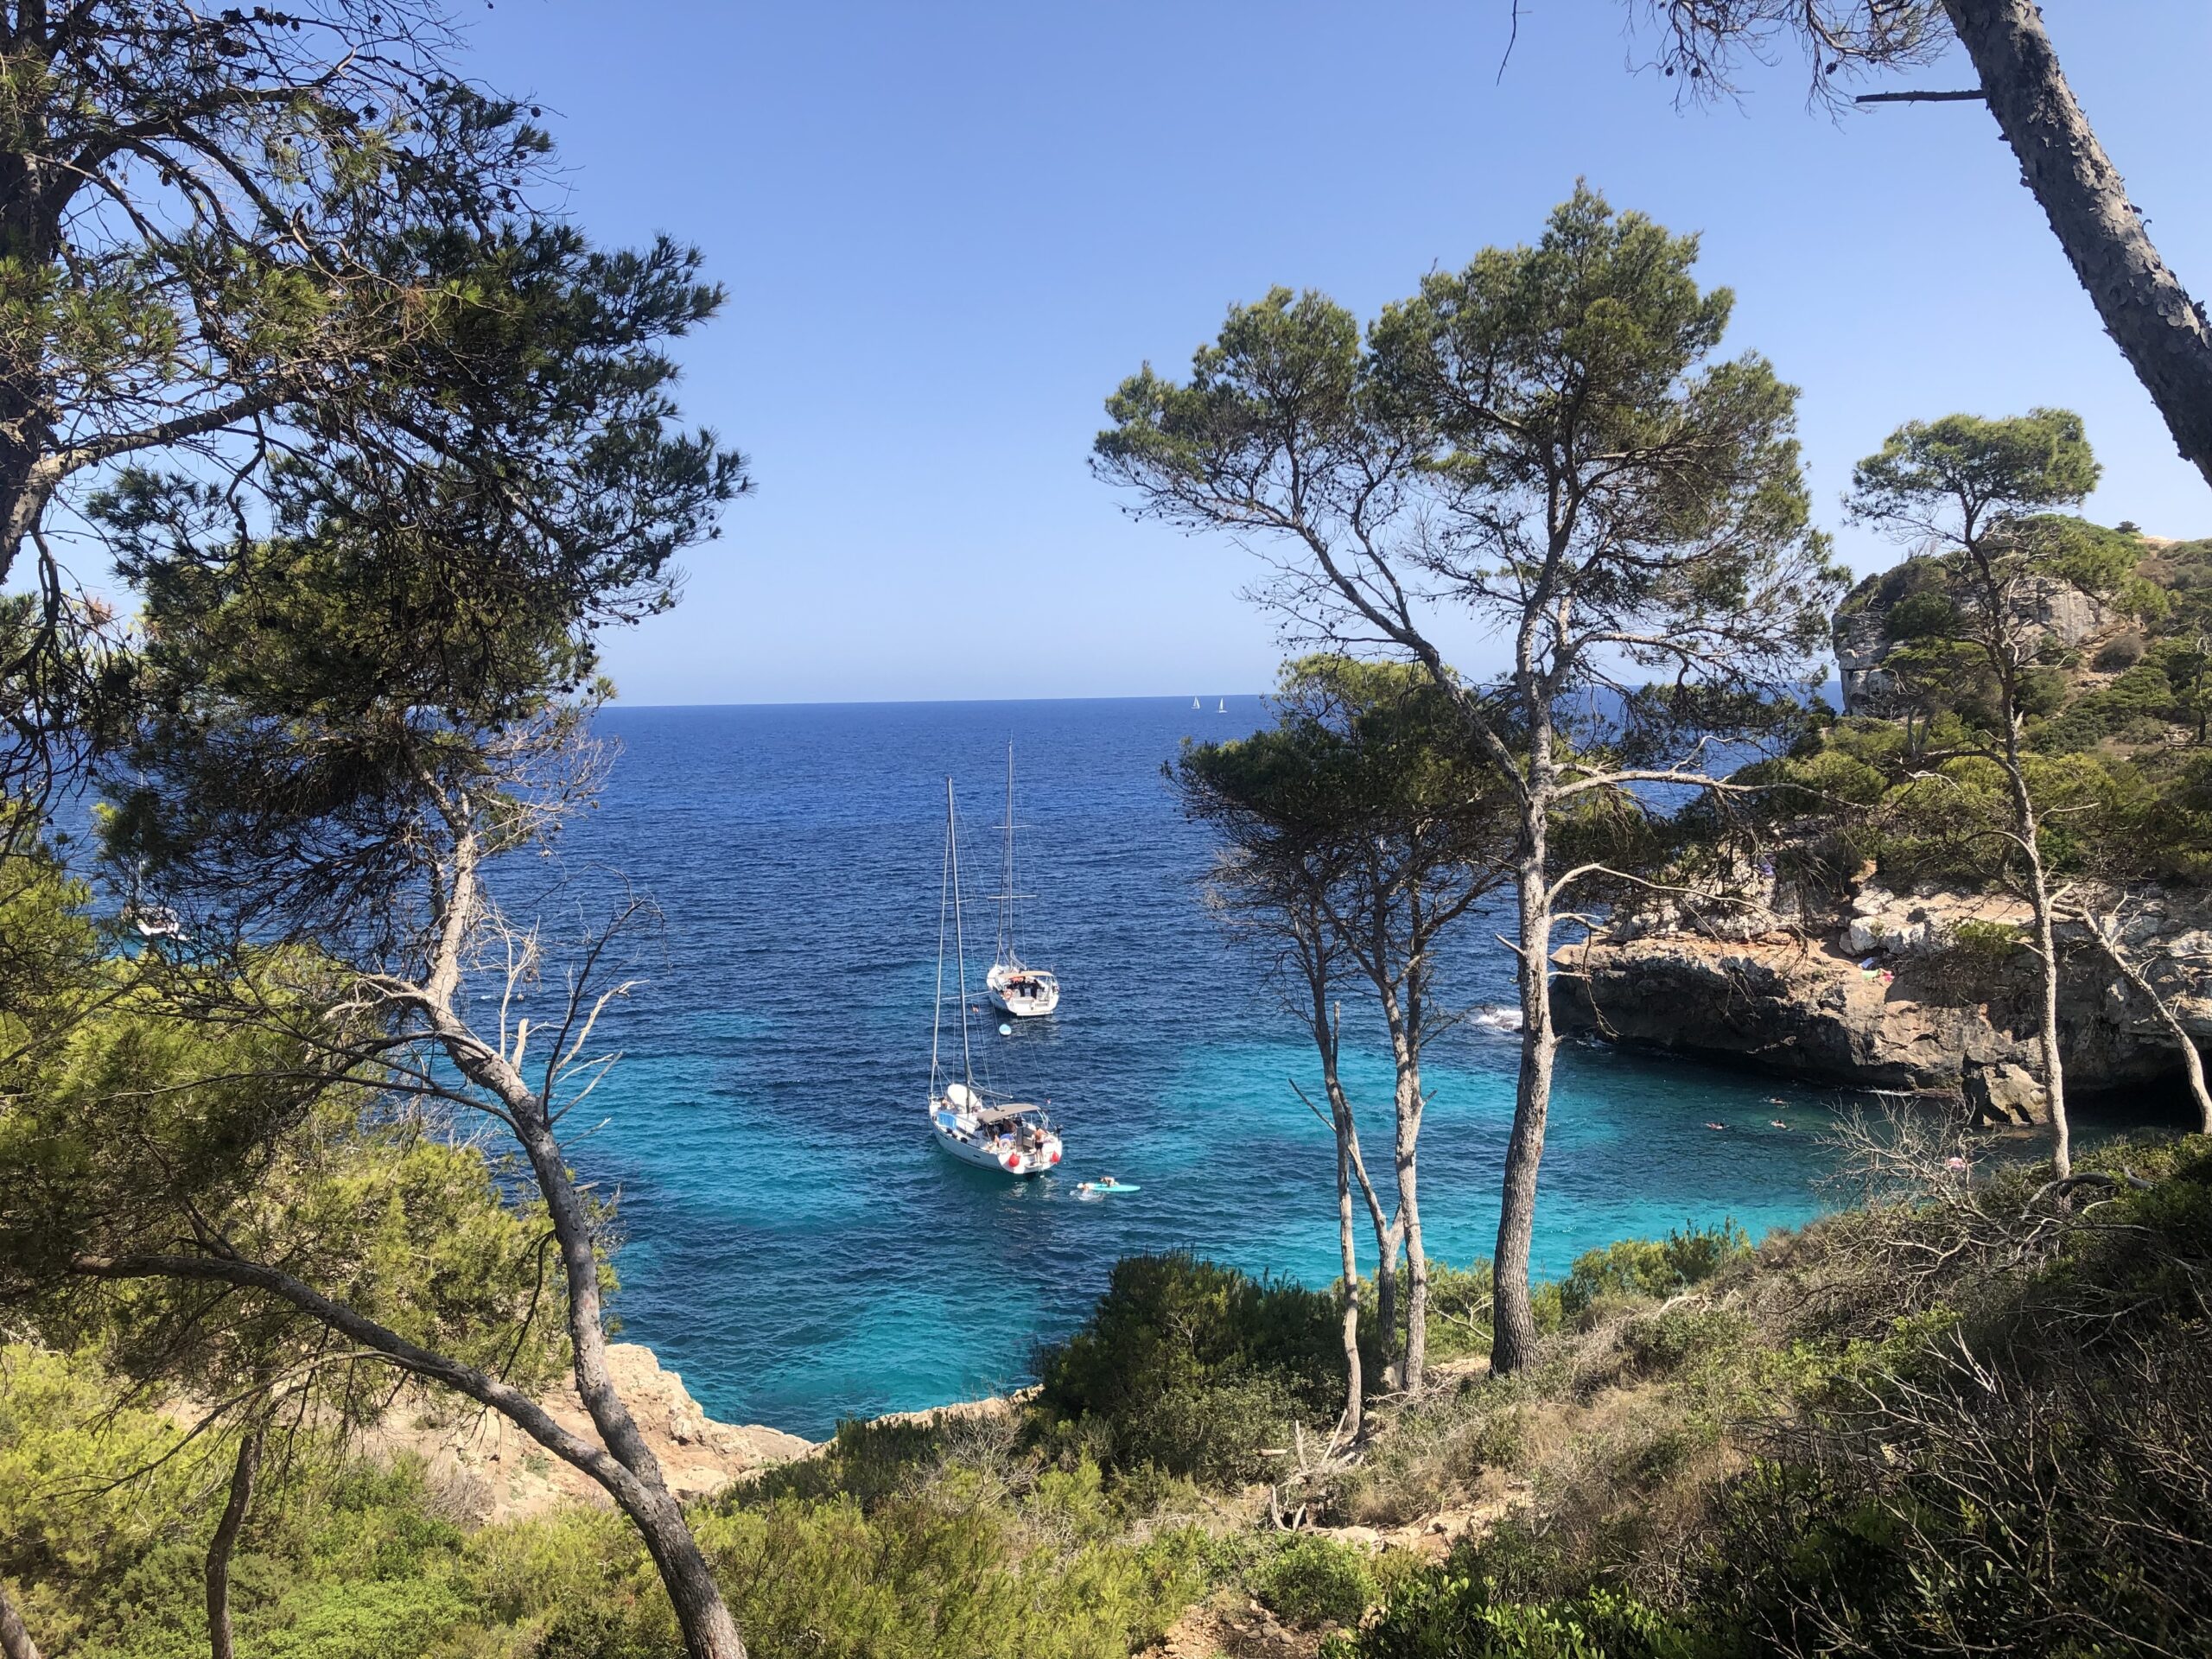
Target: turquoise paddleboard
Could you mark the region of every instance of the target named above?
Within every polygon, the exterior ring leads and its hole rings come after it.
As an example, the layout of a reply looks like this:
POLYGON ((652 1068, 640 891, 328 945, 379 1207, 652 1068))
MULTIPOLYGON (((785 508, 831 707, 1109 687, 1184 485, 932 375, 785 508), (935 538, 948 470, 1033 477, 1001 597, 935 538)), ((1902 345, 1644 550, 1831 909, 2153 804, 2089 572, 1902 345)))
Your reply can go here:
POLYGON ((1128 1184, 1107 1184, 1087 1182, 1078 1184, 1077 1191, 1087 1195, 1135 1192, 1141 1190, 1139 1185, 1128 1184))

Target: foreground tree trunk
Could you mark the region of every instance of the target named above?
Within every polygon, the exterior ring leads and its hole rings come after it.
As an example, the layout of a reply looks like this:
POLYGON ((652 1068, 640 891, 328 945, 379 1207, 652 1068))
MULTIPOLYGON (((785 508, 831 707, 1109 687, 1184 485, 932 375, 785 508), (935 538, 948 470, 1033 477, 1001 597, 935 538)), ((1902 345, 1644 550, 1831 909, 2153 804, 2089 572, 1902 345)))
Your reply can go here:
POLYGON ((1407 1261, 1406 1338, 1398 1385, 1408 1393, 1418 1392, 1425 1377, 1428 1274, 1419 1207, 1417 1158, 1423 1105, 1420 1069, 1420 1021, 1421 1014, 1416 977, 1421 970, 1417 961, 1407 963, 1408 988, 1403 1001, 1382 965, 1388 962, 1388 945, 1379 908, 1374 927, 1375 974, 1394 1051, 1394 1170, 1398 1206, 1398 1230, 1403 1239, 1407 1261))
POLYGON ((1356 1435, 1363 1421, 1365 1399, 1363 1371, 1357 1348, 1358 1285, 1350 1199, 1355 1182, 1368 1211, 1377 1251, 1377 1345, 1384 1361, 1386 1387, 1391 1382, 1397 1300, 1396 1262, 1402 1223, 1388 1217, 1364 1166, 1355 1116, 1343 1086, 1338 1065, 1338 1023, 1324 1007, 1324 997, 1316 993, 1316 1027, 1338 1160, 1339 1210, 1346 1294, 1344 1338, 1351 1375, 1351 1433, 1356 1435))
POLYGON ((1974 66, 1989 108, 2105 327, 2147 388, 2182 453, 2212 483, 2212 332, 2202 312, 2161 258, 2113 167, 2070 90, 2033 0, 1945 0, 1945 10, 1974 66))
MULTIPOLYGON (((1552 1014, 1549 965, 1552 910, 1547 866, 1548 798, 1538 793, 1527 806, 1516 874, 1519 918, 1518 972, 1522 1015, 1522 1049, 1514 1119, 1505 1159, 1499 1225, 1493 1260, 1495 1320, 1491 1363, 1495 1375, 1510 1375, 1531 1363, 1538 1344, 1529 1275, 1538 1179, 1546 1130, 1556 1047, 1552 1014)), ((1534 749, 1538 767, 1548 766, 1548 731, 1540 729, 1534 749)))
POLYGON ((560 1033, 544 1091, 533 1089, 518 1069, 527 1027, 518 1029, 513 1056, 480 1037, 455 1010, 461 996, 464 961, 487 904, 478 876, 480 849, 470 804, 461 802, 450 811, 454 848, 444 895, 441 936, 425 984, 402 988, 397 995, 419 1007, 448 1058, 468 1081, 496 1098, 525 1153, 556 1238, 565 1279, 574 1376, 582 1402, 607 1452, 632 1478, 609 1491, 644 1538, 674 1607, 690 1659, 746 1659, 746 1649, 707 1561, 665 1481, 664 1471, 613 1382, 609 1369, 592 1214, 571 1176, 554 1129, 551 1093, 571 1031, 560 1033))
POLYGON ((205 1569, 206 1600, 212 1659, 235 1659, 230 1607, 230 1568, 236 1544, 250 1505, 264 1450, 265 1425, 256 1420, 241 1440, 231 1481, 227 1500, 207 1551, 205 1569))
POLYGON ((2063 1066, 2057 1034, 2060 966, 2055 944, 2050 894, 2038 843, 2038 820, 2023 770, 2019 750, 2020 725, 2015 685, 2009 675, 2003 684, 2008 704, 2005 767, 2012 798, 2018 836, 2026 861, 2041 974, 2038 1039, 2051 1131, 2055 1176, 2063 1180, 2070 1176, 2070 1135, 2065 1100, 2063 1066))
MULTIPOLYGON (((581 1397, 609 1452, 638 1478, 635 1486, 615 1496, 640 1530, 671 1598, 691 1659, 746 1659, 746 1649, 715 1580, 664 1479, 663 1471, 613 1383, 607 1363, 595 1255, 584 1199, 576 1192, 542 1107, 534 1098, 527 1116, 518 1112, 517 1124, 554 1227, 567 1278, 575 1377, 581 1397)), ((448 1051, 460 1065, 461 1058, 450 1045, 448 1051)))
POLYGON ((1351 1147, 1341 1111, 1335 1125, 1336 1174, 1341 1275, 1341 1334, 1347 1370, 1344 1436, 1356 1440, 1362 1432, 1363 1419, 1363 1377, 1358 1341, 1359 1299, 1351 1172, 1351 1147))
POLYGON ((4 1585, 0 1585, 0 1659, 41 1659, 40 1650, 30 1637, 6 1592, 4 1585))
POLYGON ((1396 1178, 1401 1209, 1401 1223, 1406 1248, 1408 1287, 1405 1350, 1400 1380, 1402 1389, 1408 1393, 1418 1392, 1425 1377, 1428 1274, 1419 1215, 1414 1139, 1418 1133, 1420 1103, 1417 1096, 1410 1108, 1400 1103, 1396 1154, 1396 1178))

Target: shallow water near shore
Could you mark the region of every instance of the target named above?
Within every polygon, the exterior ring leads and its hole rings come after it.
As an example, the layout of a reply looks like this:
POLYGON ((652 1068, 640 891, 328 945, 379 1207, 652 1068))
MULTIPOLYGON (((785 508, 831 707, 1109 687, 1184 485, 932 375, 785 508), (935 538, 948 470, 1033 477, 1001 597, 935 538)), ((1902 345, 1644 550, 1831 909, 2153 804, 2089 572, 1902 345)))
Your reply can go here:
MULTIPOLYGON (((646 980, 609 1020, 625 1058, 577 1117, 597 1126, 573 1154, 602 1191, 620 1189, 623 1335, 652 1345, 714 1415, 821 1437, 840 1417, 925 1407, 1024 1381, 1035 1343, 1071 1327, 1124 1253, 1182 1246, 1254 1271, 1324 1285, 1336 1275, 1332 1141, 1287 1081, 1318 1092, 1311 1052, 1254 960, 1201 907, 1210 842, 1182 818, 1160 770, 1185 739, 1243 735, 1267 718, 1262 698, 1208 696, 1201 711, 1178 699, 607 710, 599 729, 620 745, 601 807, 569 834, 556 867, 590 910, 618 872, 665 918, 638 963, 646 980), (933 1147, 925 1122, 945 776, 961 798, 971 1001, 978 1007, 994 931, 1001 798, 1007 738, 1018 745, 1025 956, 1063 977, 1061 1012, 1001 1036, 995 1011, 972 1020, 978 1076, 1053 1105, 1069 1147, 1061 1173, 1021 1184, 957 1164, 933 1147), (1087 1202, 1074 1184, 1111 1173, 1142 1191, 1087 1202)), ((1550 1275, 1595 1244, 1732 1217, 1756 1236, 1816 1213, 1833 1092, 1573 1045, 1563 1050, 1543 1173, 1535 1265, 1550 1275)), ((1514 1034, 1470 1020, 1433 1046, 1421 1171, 1424 1222, 1431 1255, 1460 1265, 1491 1249, 1517 1051, 1514 1034)), ((1442 989, 1455 1006, 1512 1001, 1503 910, 1467 927, 1442 989)), ((1376 1020, 1351 1069, 1373 1147, 1388 1145, 1389 1068, 1376 1020)), ((1366 1016, 1347 998, 1348 1032, 1366 1016)))

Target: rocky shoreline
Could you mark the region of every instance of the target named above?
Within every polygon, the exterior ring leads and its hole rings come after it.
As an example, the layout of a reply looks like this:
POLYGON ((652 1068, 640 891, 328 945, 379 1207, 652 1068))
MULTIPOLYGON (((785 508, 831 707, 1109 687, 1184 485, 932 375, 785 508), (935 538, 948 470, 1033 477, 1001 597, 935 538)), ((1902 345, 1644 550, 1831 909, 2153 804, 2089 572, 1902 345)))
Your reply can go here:
MULTIPOLYGON (((610 1508, 612 1501, 598 1483, 547 1452, 505 1416, 455 1401, 417 1399, 396 1408, 365 1438, 362 1450, 381 1459, 416 1457, 456 1516, 480 1525, 537 1516, 575 1503, 610 1508)), ((678 1374, 664 1368, 655 1352, 639 1344, 613 1344, 607 1351, 613 1382, 663 1468, 671 1490, 685 1502, 711 1496, 746 1476, 816 1452, 818 1446, 794 1434, 760 1426, 725 1424, 710 1418, 689 1392, 678 1374)), ((538 1402, 563 1427, 595 1444, 600 1439, 570 1379, 538 1402)))
MULTIPOLYGON (((1636 912, 1556 952, 1561 1028, 1655 1052, 1752 1065, 1803 1082, 1963 1101, 1983 1122, 2039 1122, 2044 1112, 2036 1074, 2036 966, 2026 952, 1975 947, 2026 920, 2026 906, 2005 897, 1929 890, 1899 895, 1867 877, 1834 912, 1810 918, 1766 904, 1665 907, 1636 912)), ((2062 1035, 2070 1088, 2088 1094, 2178 1083, 2183 1065, 2175 1039, 2141 993, 2126 985, 2080 920, 2060 927, 2062 1035)), ((2161 962, 2162 988, 2202 1048, 2212 1044, 2212 918, 2202 897, 2131 893, 2102 894, 2098 913, 2126 915, 2121 941, 2133 959, 2161 962)))

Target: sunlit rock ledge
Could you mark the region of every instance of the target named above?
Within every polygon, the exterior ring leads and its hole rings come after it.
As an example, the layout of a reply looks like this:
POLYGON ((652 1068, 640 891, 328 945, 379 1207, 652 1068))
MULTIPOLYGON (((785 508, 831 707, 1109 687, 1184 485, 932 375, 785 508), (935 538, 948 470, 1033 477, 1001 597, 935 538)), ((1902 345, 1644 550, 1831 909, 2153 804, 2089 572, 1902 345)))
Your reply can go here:
MULTIPOLYGON (((1770 892, 1753 902, 1675 905, 1643 911, 1556 952, 1561 1027, 1637 1046, 1756 1065, 1803 1081, 1964 1100, 1984 1122, 2038 1122, 2045 1111, 2037 1078, 2037 963, 2024 949, 1990 950, 1986 942, 2028 920, 2027 906, 2006 898, 1939 891, 1899 894, 1863 881, 1840 911, 1810 922, 1770 892)), ((2127 985, 2078 920, 2061 925, 2061 1041, 2070 1091, 2090 1093, 2177 1081, 2183 1064, 2176 1040, 2143 995, 2127 985)), ((2152 976, 2202 1047, 2212 1041, 2212 912, 2203 895, 2107 892, 2089 898, 2098 915, 2120 918, 2119 939, 2133 960, 2158 963, 2152 976)))
MULTIPOLYGON (((474 1522, 493 1522, 543 1514, 577 1502, 608 1508, 613 1501, 596 1482, 543 1449, 507 1418, 454 1397, 416 1397, 396 1408, 366 1437, 363 1450, 385 1459, 410 1455, 422 1459, 429 1480, 457 1514, 474 1522)), ((724 1424, 708 1416, 675 1372, 665 1370, 650 1347, 615 1343, 607 1351, 613 1380, 680 1500, 709 1497, 752 1473, 813 1452, 813 1442, 774 1428, 724 1424)), ((539 1401, 564 1427, 596 1445, 600 1440, 571 1381, 539 1401)))

